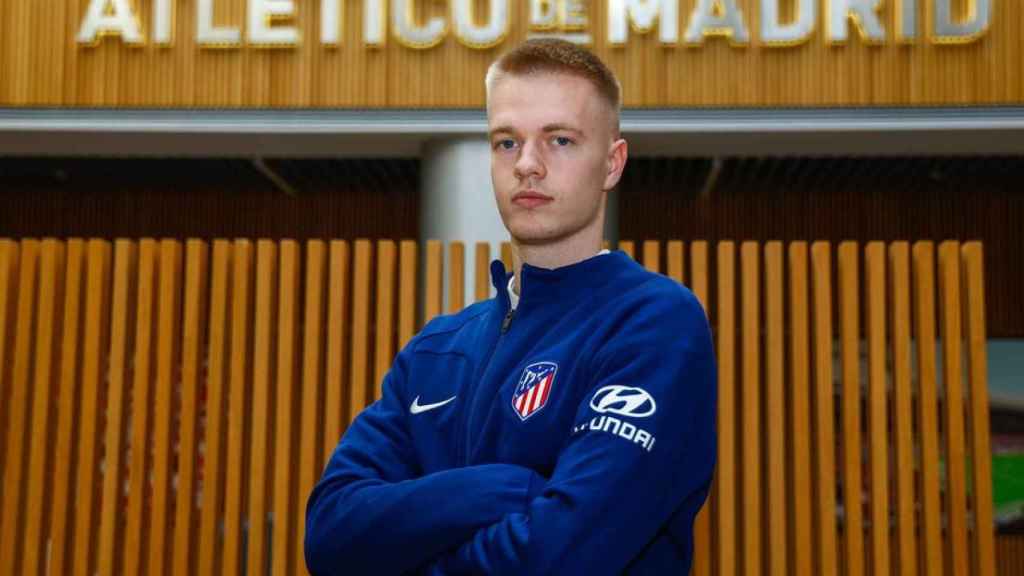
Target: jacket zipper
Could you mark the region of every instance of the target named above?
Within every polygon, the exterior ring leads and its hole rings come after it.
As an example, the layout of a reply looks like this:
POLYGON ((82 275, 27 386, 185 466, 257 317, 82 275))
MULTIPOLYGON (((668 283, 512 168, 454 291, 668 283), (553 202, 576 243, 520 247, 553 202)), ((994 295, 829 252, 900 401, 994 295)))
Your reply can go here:
MULTIPOLYGON (((477 379, 477 382, 483 382, 483 378, 486 374, 494 354, 504 336, 509 329, 515 312, 515 308, 510 308, 503 318, 501 325, 498 338, 490 350, 477 379)), ((466 416, 462 421, 462 433, 460 436, 464 435, 464 446, 461 460, 464 465, 468 465, 469 450, 470 444, 470 434, 468 425, 471 418, 471 414, 468 410, 466 416)), ((467 406, 472 407, 473 396, 467 406)))

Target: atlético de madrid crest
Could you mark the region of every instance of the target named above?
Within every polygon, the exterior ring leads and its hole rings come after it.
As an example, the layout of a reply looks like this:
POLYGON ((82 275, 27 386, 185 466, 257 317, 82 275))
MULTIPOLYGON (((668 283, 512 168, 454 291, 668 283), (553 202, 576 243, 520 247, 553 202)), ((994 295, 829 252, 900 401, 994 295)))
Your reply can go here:
POLYGON ((557 369, 557 363, 544 361, 531 364, 524 369, 512 398, 512 406, 521 419, 525 420, 542 409, 546 404, 552 389, 557 369))

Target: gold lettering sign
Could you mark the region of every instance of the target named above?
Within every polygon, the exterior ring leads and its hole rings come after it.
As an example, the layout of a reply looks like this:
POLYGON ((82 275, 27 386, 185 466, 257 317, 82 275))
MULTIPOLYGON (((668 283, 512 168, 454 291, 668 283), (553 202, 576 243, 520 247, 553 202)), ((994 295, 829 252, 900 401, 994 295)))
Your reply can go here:
MULTIPOLYGON (((700 46, 718 36, 739 47, 755 44, 771 47, 793 46, 807 41, 814 35, 819 8, 824 15, 820 35, 827 45, 840 46, 854 35, 867 44, 912 43, 923 33, 934 44, 961 44, 973 42, 984 36, 990 25, 992 0, 959 0, 967 3, 966 15, 954 9, 953 0, 893 0, 895 18, 891 25, 878 16, 883 0, 795 0, 795 15, 783 22, 781 0, 749 0, 760 4, 760 22, 753 22, 734 0, 693 0, 693 9, 686 14, 680 12, 680 0, 606 0, 606 42, 613 47, 626 45, 630 34, 655 34, 664 47, 700 46), (918 30, 917 2, 927 3, 926 30, 918 30)), ((414 15, 415 0, 350 0, 362 3, 362 37, 364 47, 383 47, 388 35, 409 49, 427 49, 439 45, 449 34, 469 49, 486 50, 502 43, 509 35, 512 0, 488 0, 486 15, 476 14, 473 0, 447 0, 448 16, 433 16, 421 23, 414 15)), ((303 0, 246 0, 246 22, 214 23, 214 0, 198 0, 194 3, 197 45, 208 47, 240 47, 244 45, 289 49, 302 43, 297 4, 303 0)), ((107 36, 127 44, 169 46, 173 42, 171 21, 175 9, 184 9, 190 4, 175 7, 174 0, 153 0, 149 30, 143 28, 135 0, 90 0, 75 40, 81 46, 95 46, 107 36)), ((586 0, 528 0, 529 36, 554 35, 587 45, 592 43, 586 0)), ((338 47, 343 26, 341 0, 317 0, 321 46, 338 47)))

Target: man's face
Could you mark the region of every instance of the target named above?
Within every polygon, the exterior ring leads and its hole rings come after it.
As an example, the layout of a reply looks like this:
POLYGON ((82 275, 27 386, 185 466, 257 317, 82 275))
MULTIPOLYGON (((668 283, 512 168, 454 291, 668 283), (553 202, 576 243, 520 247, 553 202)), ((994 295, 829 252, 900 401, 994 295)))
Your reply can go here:
POLYGON ((603 204, 606 192, 617 184, 625 159, 625 141, 614 139, 610 106, 603 100, 590 82, 577 76, 554 73, 538 73, 524 76, 504 76, 495 83, 489 95, 487 108, 491 151, 491 175, 498 208, 503 221, 511 236, 521 244, 534 245, 550 244, 572 236, 583 230, 603 227, 603 204))

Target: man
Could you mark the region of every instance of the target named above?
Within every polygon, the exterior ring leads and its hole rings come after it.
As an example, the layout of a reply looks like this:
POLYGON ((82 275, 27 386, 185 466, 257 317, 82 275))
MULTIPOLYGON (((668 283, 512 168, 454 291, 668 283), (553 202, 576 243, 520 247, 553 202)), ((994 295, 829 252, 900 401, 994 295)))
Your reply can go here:
POLYGON ((715 371, 711 338, 704 314, 696 298, 679 283, 643 269, 622 252, 600 251, 607 193, 617 184, 627 159, 627 144, 619 135, 620 88, 612 73, 592 54, 565 41, 529 41, 498 60, 486 75, 493 189, 499 211, 513 241, 514 271, 510 278, 499 260, 490 266, 497 297, 471 306, 456 315, 435 318, 401 350, 384 382, 382 398, 360 414, 344 435, 308 502, 305 554, 313 574, 687 574, 691 562, 693 521, 707 494, 715 458, 715 371))

